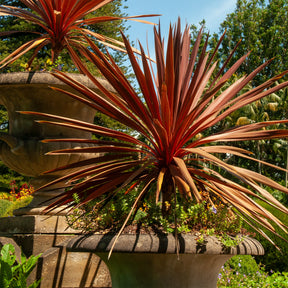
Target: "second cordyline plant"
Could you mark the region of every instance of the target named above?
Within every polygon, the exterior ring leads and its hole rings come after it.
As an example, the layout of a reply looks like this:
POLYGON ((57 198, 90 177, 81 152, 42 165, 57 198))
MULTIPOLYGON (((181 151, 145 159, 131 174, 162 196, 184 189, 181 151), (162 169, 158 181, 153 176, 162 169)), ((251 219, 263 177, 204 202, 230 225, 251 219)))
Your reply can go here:
MULTIPOLYGON (((58 197, 48 210, 64 205, 64 209, 76 208, 96 200, 99 213, 118 198, 131 199, 129 203, 129 211, 122 223, 120 234, 130 218, 136 217, 137 212, 145 210, 147 203, 158 203, 162 217, 169 219, 174 215, 174 224, 177 228, 176 206, 182 205, 183 210, 187 212, 195 203, 206 203, 207 210, 217 212, 217 204, 227 208, 227 217, 236 214, 262 235, 271 241, 262 228, 276 234, 275 226, 286 232, 286 226, 257 202, 260 200, 285 213, 287 209, 266 191, 265 186, 287 193, 288 189, 268 178, 253 171, 227 163, 218 155, 233 155, 271 166, 280 170, 285 170, 254 158, 249 151, 232 146, 233 142, 288 137, 288 131, 279 129, 265 129, 272 125, 288 123, 288 120, 281 120, 255 123, 236 127, 210 135, 211 128, 237 109, 256 101, 287 86, 288 82, 274 85, 286 72, 276 76, 262 84, 242 93, 244 87, 271 62, 266 62, 250 74, 242 77, 229 85, 225 85, 249 55, 249 53, 242 57, 227 70, 227 64, 230 58, 219 68, 219 63, 215 59, 222 37, 213 53, 207 53, 207 40, 200 52, 199 48, 202 36, 200 32, 191 50, 191 41, 188 27, 182 32, 179 24, 170 28, 167 47, 162 40, 160 29, 154 28, 156 64, 154 64, 147 58, 141 46, 141 64, 136 57, 127 39, 123 36, 124 43, 141 92, 137 92, 111 57, 103 54, 91 40, 86 39, 94 52, 84 51, 83 56, 90 58, 114 89, 114 92, 106 90, 81 62, 79 57, 74 55, 78 65, 98 88, 103 92, 104 96, 97 94, 60 71, 53 75, 81 93, 83 97, 55 88, 77 99, 130 128, 135 132, 133 135, 120 131, 54 115, 48 115, 52 120, 38 122, 70 127, 90 131, 106 140, 74 139, 50 139, 43 142, 64 141, 95 143, 94 147, 54 151, 48 154, 71 153, 91 153, 91 159, 57 169, 76 167, 80 169, 76 172, 69 174, 55 181, 66 181, 73 186, 58 197), (155 73, 152 66, 156 67, 155 73)), ((37 112, 23 112, 36 115, 37 112)))
POLYGON ((0 32, 0 36, 5 37, 17 33, 31 33, 36 35, 35 38, 26 42, 6 57, 0 61, 1 69, 12 63, 17 59, 28 52, 33 51, 32 55, 27 64, 28 69, 33 61, 44 47, 51 46, 51 60, 53 64, 56 61, 60 53, 64 50, 68 51, 71 57, 74 62, 73 52, 77 51, 82 53, 88 49, 87 45, 86 36, 90 37, 97 41, 115 49, 123 51, 123 43, 104 35, 92 31, 89 26, 105 22, 130 19, 131 20, 152 24, 144 20, 134 19, 144 17, 157 15, 144 15, 124 17, 118 17, 105 15, 101 16, 87 17, 87 15, 96 11, 115 0, 38 0, 34 1, 26 0, 19 0, 26 7, 22 8, 6 5, 0 5, 0 16, 4 17, 11 16, 24 20, 32 24, 36 25, 41 32, 37 31, 10 31, 0 32))

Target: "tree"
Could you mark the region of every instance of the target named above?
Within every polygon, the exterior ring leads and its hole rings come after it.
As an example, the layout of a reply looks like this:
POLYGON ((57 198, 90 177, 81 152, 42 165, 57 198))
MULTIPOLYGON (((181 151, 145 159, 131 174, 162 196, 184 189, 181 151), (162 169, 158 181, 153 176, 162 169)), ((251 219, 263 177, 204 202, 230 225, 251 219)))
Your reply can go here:
POLYGON ((230 65, 234 63, 238 56, 251 51, 247 61, 242 66, 239 71, 245 74, 248 74, 265 61, 269 59, 275 58, 273 62, 254 80, 256 84, 277 74, 287 69, 288 59, 287 49, 288 39, 288 0, 238 0, 234 12, 227 15, 226 19, 220 26, 218 37, 226 30, 226 35, 219 53, 222 55, 227 55, 241 38, 242 42, 234 55, 230 65))
MULTIPOLYGON (((209 47, 215 47, 215 40, 219 39, 226 30, 226 34, 219 51, 218 57, 224 62, 237 43, 242 40, 230 61, 227 67, 231 67, 240 56, 251 51, 248 58, 239 69, 238 77, 242 75, 247 75, 254 70, 265 61, 274 58, 272 62, 264 69, 259 74, 253 81, 250 88, 286 70, 288 66, 287 44, 288 34, 288 0, 238 0, 234 12, 227 15, 226 19, 221 23, 218 34, 214 34, 212 38, 209 42, 209 47)), ((285 92, 279 91, 278 95, 272 95, 257 102, 253 103, 231 115, 223 124, 227 130, 236 125, 244 125, 259 120, 287 119, 286 99, 285 92)), ((273 163, 285 168, 286 167, 285 144, 272 140, 264 143, 260 142, 249 144, 249 150, 253 152, 259 159, 273 163)), ((258 167, 250 166, 249 161, 238 164, 249 169, 260 171, 265 175, 273 178, 278 181, 282 180, 284 174, 278 174, 270 168, 264 167, 260 163, 258 167)), ((235 159, 232 161, 240 161, 240 159, 235 159)), ((219 129, 218 126, 213 129, 219 129)))

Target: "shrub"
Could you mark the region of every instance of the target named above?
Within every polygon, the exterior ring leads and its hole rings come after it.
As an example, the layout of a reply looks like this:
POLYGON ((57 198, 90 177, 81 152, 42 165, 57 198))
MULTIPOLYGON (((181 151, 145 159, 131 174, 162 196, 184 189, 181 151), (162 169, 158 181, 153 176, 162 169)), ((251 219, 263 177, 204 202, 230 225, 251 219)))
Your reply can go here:
MULTIPOLYGON (((152 202, 144 200, 141 206, 135 214, 130 219, 127 224, 141 226, 147 228, 152 227, 165 233, 174 233, 177 226, 177 233, 199 232, 203 235, 217 235, 221 239, 223 235, 227 235, 231 241, 230 236, 235 236, 242 232, 242 223, 241 219, 229 211, 229 208, 224 205, 220 204, 213 207, 206 200, 199 204, 194 201, 183 201, 179 198, 174 208, 175 214, 172 213, 163 217, 160 203, 152 202)), ((68 223, 72 228, 81 230, 87 232, 93 232, 101 230, 108 231, 119 231, 123 222, 129 213, 131 204, 134 198, 131 192, 128 198, 124 190, 123 193, 116 195, 113 200, 103 207, 101 203, 106 200, 101 198, 90 202, 70 212, 67 217, 68 223)), ((75 203, 79 203, 78 195, 74 193, 74 199, 75 203)), ((166 205, 172 205, 167 202, 166 205)))
MULTIPOLYGON (((267 233, 277 246, 280 247, 281 251, 277 250, 271 243, 259 235, 256 235, 256 238, 260 241, 263 246, 265 250, 265 255, 260 257, 255 258, 257 262, 260 262, 265 265, 266 272, 273 271, 278 271, 282 272, 284 271, 288 271, 288 258, 284 256, 288 254, 288 243, 280 238, 273 235, 268 231, 267 233)), ((288 215, 272 207, 268 207, 266 203, 261 202, 260 204, 262 205, 272 213, 286 225, 288 225, 288 215)), ((284 238, 288 240, 287 235, 275 227, 276 231, 284 238)))
POLYGON ((238 273, 240 273, 244 275, 248 275, 256 273, 258 270, 259 272, 259 267, 257 263, 254 258, 250 255, 235 255, 237 256, 233 256, 225 265, 226 268, 229 268, 233 270, 238 271, 238 273))
POLYGON ((257 265, 254 259, 250 256, 234 256, 223 266, 219 274, 218 279, 217 287, 222 288, 226 287, 233 288, 239 287, 246 288, 261 288, 265 287, 274 288, 283 288, 288 287, 288 273, 286 272, 281 273, 277 272, 270 275, 265 271, 265 267, 262 265, 257 265))
POLYGON ((34 192, 34 188, 32 186, 25 183, 18 188, 15 181, 13 181, 9 184, 11 189, 10 193, 0 193, 0 217, 5 217, 14 215, 13 214, 13 210, 23 207, 27 205, 31 202, 32 198, 31 194, 34 192))

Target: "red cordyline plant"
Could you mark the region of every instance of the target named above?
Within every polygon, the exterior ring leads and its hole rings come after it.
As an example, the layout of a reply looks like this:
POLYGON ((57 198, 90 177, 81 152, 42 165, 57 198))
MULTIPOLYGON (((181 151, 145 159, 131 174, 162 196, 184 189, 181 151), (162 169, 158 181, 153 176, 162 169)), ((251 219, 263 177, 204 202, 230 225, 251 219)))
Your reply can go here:
MULTIPOLYGON (((29 67, 40 50, 47 45, 51 45, 52 57, 52 63, 57 58, 59 54, 63 49, 67 49, 71 55, 71 49, 82 50, 87 50, 86 46, 87 42, 85 36, 91 36, 108 46, 121 50, 122 43, 116 40, 110 38, 104 35, 99 34, 87 29, 87 25, 90 25, 104 22, 111 21, 145 17, 154 15, 144 15, 125 17, 100 16, 86 19, 84 17, 114 0, 24 0, 20 0, 24 5, 32 11, 12 6, 0 5, 0 16, 14 16, 23 19, 40 27, 46 32, 42 33, 30 31, 28 33, 34 33, 39 36, 25 43, 0 62, 2 68, 13 62, 27 52, 34 49, 34 53, 28 63, 29 67)), ((8 31, 0 33, 0 36, 5 36, 21 32, 28 32, 26 31, 8 31)), ((134 19, 135 21, 139 21, 148 23, 150 22, 134 19)))
MULTIPOLYGON (((141 202, 153 192, 153 201, 171 202, 176 195, 182 197, 184 202, 193 199, 198 202, 209 201, 212 205, 215 198, 229 206, 255 229, 265 237, 269 238, 260 227, 277 234, 273 223, 286 232, 286 226, 254 200, 260 199, 287 214, 287 209, 267 192, 266 186, 288 193, 288 189, 268 178, 253 171, 227 163, 219 158, 219 154, 242 157, 286 171, 273 165, 253 158, 250 151, 227 145, 231 142, 288 137, 288 130, 272 130, 264 129, 271 125, 287 123, 288 119, 256 123, 235 127, 225 131, 199 138, 197 136, 215 125, 237 109, 262 98, 288 85, 287 81, 274 86, 273 84, 287 72, 283 73, 248 91, 242 92, 244 87, 262 70, 271 62, 266 62, 250 74, 237 80, 225 89, 224 85, 246 59, 249 53, 241 58, 225 72, 226 63, 219 69, 214 59, 220 43, 212 54, 207 53, 207 41, 200 52, 201 30, 191 52, 189 30, 187 26, 182 34, 179 24, 170 29, 167 48, 164 47, 160 31, 154 27, 157 76, 153 72, 153 66, 140 46, 142 53, 142 63, 138 62, 127 39, 123 37, 132 66, 141 91, 140 96, 135 90, 115 63, 112 58, 107 58, 88 38, 87 40, 94 51, 87 54, 116 91, 107 91, 85 68, 79 60, 78 64, 99 89, 103 92, 104 96, 99 95, 61 72, 53 74, 86 97, 84 98, 62 90, 61 91, 81 101, 129 127, 137 132, 135 137, 123 132, 58 116, 43 114, 54 119, 39 122, 83 129, 104 137, 111 137, 111 141, 77 139, 57 139, 44 141, 66 141, 94 143, 95 147, 54 151, 49 154, 68 153, 100 153, 90 159, 61 168, 77 167, 81 170, 56 180, 75 184, 71 189, 61 195, 47 210, 64 205, 69 208, 77 205, 82 205, 99 197, 105 197, 104 203, 108 202, 121 190, 128 194, 135 188, 138 194, 124 225, 135 210, 141 206, 141 202), (80 200, 79 204, 73 202, 75 192, 80 200), (234 177, 224 177, 220 170, 224 171, 234 177)), ((171 213, 164 208, 170 205, 163 205, 162 213, 171 213)), ((37 112, 23 112, 31 115, 37 112)))

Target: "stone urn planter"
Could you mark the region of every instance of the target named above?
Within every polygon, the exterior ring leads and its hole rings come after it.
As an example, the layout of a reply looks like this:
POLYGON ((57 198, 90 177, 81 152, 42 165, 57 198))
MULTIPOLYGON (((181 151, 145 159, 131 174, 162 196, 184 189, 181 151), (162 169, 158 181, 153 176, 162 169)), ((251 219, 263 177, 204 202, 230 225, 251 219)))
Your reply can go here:
MULTIPOLYGON (((32 111, 41 112, 63 116, 81 120, 86 122, 93 123, 95 114, 95 110, 80 102, 60 92, 51 89, 50 86, 61 88, 75 93, 72 88, 66 85, 47 72, 22 72, 16 73, 0 74, 0 104, 4 106, 8 110, 9 132, 0 134, 0 156, 5 165, 23 175, 29 176, 33 177, 32 185, 37 188, 58 177, 64 175, 68 170, 47 175, 43 175, 42 173, 51 169, 91 157, 91 154, 59 155, 44 155, 49 151, 67 148, 79 147, 81 144, 59 143, 42 143, 41 140, 49 138, 80 138, 90 139, 92 135, 88 132, 54 125, 45 125, 37 123, 35 120, 44 119, 39 117, 30 115, 22 115, 17 111, 32 111)), ((51 190, 49 191, 40 191, 35 194, 32 202, 25 214, 37 214, 34 208, 39 207, 39 203, 51 198, 61 191, 51 190)), ((77 74, 70 74, 71 77, 88 87, 96 90, 95 86, 87 77, 77 74)), ((101 83, 108 88, 108 85, 105 81, 100 79, 101 83)))
POLYGON ((108 254, 116 236, 114 234, 82 236, 70 240, 67 247, 68 251, 75 252, 91 252, 96 254, 105 262, 109 269, 112 281, 112 288, 125 288, 129 287, 146 288, 216 288, 218 276, 222 265, 234 255, 264 255, 264 249, 257 240, 247 237, 237 246, 230 248, 224 247, 222 243, 215 237, 211 236, 206 237, 204 243, 198 243, 195 235, 190 235, 186 234, 178 236, 178 248, 179 254, 177 255, 176 241, 174 235, 136 234, 122 234, 117 241, 110 259, 108 261, 108 254))

